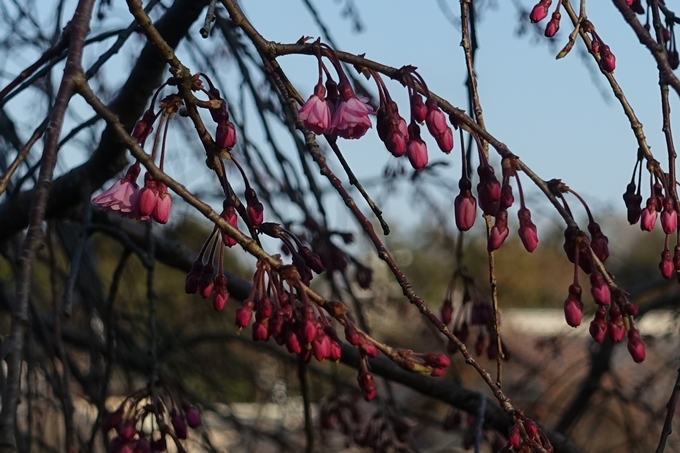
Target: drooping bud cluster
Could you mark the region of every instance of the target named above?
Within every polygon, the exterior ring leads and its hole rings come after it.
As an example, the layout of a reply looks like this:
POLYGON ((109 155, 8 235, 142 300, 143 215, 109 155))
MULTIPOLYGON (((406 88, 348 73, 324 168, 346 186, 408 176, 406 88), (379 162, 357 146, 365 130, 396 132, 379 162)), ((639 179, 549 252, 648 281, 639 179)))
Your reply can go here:
MULTIPOLYGON (((466 343, 474 338, 474 350, 478 356, 485 354, 491 360, 496 359, 499 353, 497 339, 495 335, 494 326, 493 308, 481 290, 474 281, 472 277, 458 268, 450 279, 441 309, 441 320, 461 342, 466 343), (463 285, 460 302, 454 300, 456 285, 463 285)), ((454 343, 449 343, 448 351, 454 355, 458 350, 454 343)), ((506 360, 507 355, 503 355, 506 360)))
MULTIPOLYGON (((591 296, 598 307, 589 327, 589 333, 594 340, 600 344, 607 334, 613 342, 620 342, 628 331, 633 339, 633 346, 628 345, 633 359, 637 362, 644 360, 644 346, 638 334, 630 334, 631 331, 637 332, 634 325, 634 317, 637 313, 638 308, 627 300, 625 293, 616 287, 608 274, 603 275, 596 261, 603 263, 609 258, 608 239, 603 233, 598 223, 594 221, 592 214, 584 200, 575 192, 556 179, 548 183, 554 191, 562 193, 570 192, 579 199, 585 208, 589 219, 588 230, 591 235, 590 239, 575 226, 568 227, 565 231, 564 249, 567 256, 574 265, 574 275, 573 282, 570 286, 568 296, 564 303, 565 318, 568 325, 578 328, 583 318, 582 288, 579 284, 579 268, 589 276, 591 296)), ((673 263, 670 258, 670 253, 665 249, 662 262, 669 261, 671 272, 673 269, 673 263)), ((571 213, 565 199, 562 198, 565 208, 571 213)), ((626 194, 634 194, 634 189, 629 188, 626 194)))
POLYGON ((198 292, 202 298, 206 299, 212 296, 213 300, 213 307, 217 312, 221 312, 225 307, 230 297, 227 287, 227 279, 224 273, 224 240, 220 240, 220 236, 224 239, 225 235, 220 233, 216 226, 203 245, 201 250, 198 255, 185 279, 185 292, 188 294, 194 294, 198 292))
MULTIPOLYGON (((536 23, 541 21, 547 17, 552 0, 540 0, 533 8, 529 16, 531 22, 536 23)), ((551 17, 545 29, 544 35, 549 38, 553 38, 559 29, 561 17, 560 9, 562 1, 558 1, 557 6, 551 17)))
POLYGON ((516 453, 532 451, 535 443, 537 444, 547 452, 552 453, 554 450, 547 436, 538 426, 535 422, 528 418, 523 417, 515 419, 515 424, 509 430, 506 445, 499 451, 510 453, 516 453), (522 433, 521 425, 525 428, 522 433))
POLYGON ((366 101, 356 96, 334 50, 317 40, 318 80, 313 93, 298 111, 298 116, 305 128, 318 135, 338 136, 347 139, 357 139, 363 136, 371 126, 369 114, 377 114, 377 134, 393 156, 400 157, 406 154, 413 168, 417 171, 424 169, 428 162, 427 145, 421 138, 419 124, 425 124, 441 150, 447 154, 453 149, 453 134, 445 116, 434 97, 430 94, 424 81, 412 66, 404 68, 403 81, 408 88, 411 107, 411 118, 409 123, 399 114, 399 110, 381 77, 377 72, 367 69, 377 84, 379 95, 379 108, 375 113, 366 101), (323 61, 323 57, 328 59, 338 74, 339 84, 334 81, 323 61), (419 87, 426 95, 426 103, 418 92, 419 87), (324 73, 327 80, 324 86, 324 73))
POLYGON ((189 428, 194 429, 199 428, 202 424, 201 416, 198 408, 183 401, 175 400, 179 394, 178 389, 170 388, 165 384, 160 384, 155 390, 153 395, 149 392, 136 392, 124 400, 116 410, 105 417, 102 424, 102 429, 105 434, 114 429, 115 433, 109 444, 109 452, 116 453, 149 452, 158 453, 168 451, 167 438, 175 444, 175 448, 170 447, 170 450, 185 451, 185 447, 179 442, 188 438, 189 434, 189 428))
POLYGON ((650 195, 646 202, 646 207, 640 211, 640 203, 642 199, 640 192, 640 184, 642 163, 637 161, 634 169, 633 177, 627 187, 623 197, 628 213, 628 219, 631 226, 639 220, 641 231, 651 231, 655 228, 658 217, 665 237, 659 265, 660 274, 666 279, 671 279, 675 273, 680 283, 680 231, 678 227, 678 207, 675 198, 675 193, 668 190, 670 183, 665 180, 659 180, 655 174, 650 174, 650 195), (669 244, 672 235, 676 237, 676 243, 672 257, 669 244), (635 183, 636 172, 638 172, 638 184, 635 183))
MULTIPOLYGON (((151 219, 161 224, 168 223, 172 204, 172 200, 167 187, 162 181, 157 181, 150 173, 146 173, 144 179, 144 186, 140 191, 136 182, 140 172, 140 165, 137 161, 127 169, 125 176, 101 194, 93 198, 92 202, 95 206, 116 211, 127 217, 147 221, 151 219)), ((154 129, 153 124, 160 117, 159 125, 154 140, 151 158, 155 160, 159 145, 161 149, 159 161, 159 168, 162 172, 165 160, 166 140, 169 122, 182 105, 181 98, 177 95, 169 95, 160 102, 158 112, 154 114, 154 104, 159 93, 166 83, 155 94, 151 106, 136 124, 131 135, 137 141, 140 146, 144 145, 148 137, 154 129)))
MULTIPOLYGON (((144 178, 144 187, 140 190, 136 182, 140 172, 140 162, 135 162, 128 170, 125 176, 107 190, 92 199, 93 204, 101 208, 117 211, 125 216, 146 221, 151 220, 164 224, 168 222, 172 205, 172 199, 165 182, 155 179, 148 171, 144 178)), ((134 126, 131 136, 142 148, 154 129, 154 122, 159 121, 152 145, 151 160, 155 162, 158 154, 158 169, 163 172, 165 163, 166 141, 170 120, 185 106, 179 94, 172 94, 163 98, 159 103, 157 113, 155 110, 158 97, 165 87, 177 85, 177 80, 172 77, 160 86, 153 97, 149 108, 134 126)), ((229 153, 236 143, 235 126, 230 122, 226 103, 208 77, 203 74, 195 74, 192 78, 191 90, 204 93, 208 96, 209 101, 200 101, 196 105, 209 111, 213 120, 217 125, 214 142, 218 149, 218 154, 229 153), (204 89, 201 77, 207 80, 210 89, 204 89)), ((259 208, 256 204, 255 211, 259 208)))

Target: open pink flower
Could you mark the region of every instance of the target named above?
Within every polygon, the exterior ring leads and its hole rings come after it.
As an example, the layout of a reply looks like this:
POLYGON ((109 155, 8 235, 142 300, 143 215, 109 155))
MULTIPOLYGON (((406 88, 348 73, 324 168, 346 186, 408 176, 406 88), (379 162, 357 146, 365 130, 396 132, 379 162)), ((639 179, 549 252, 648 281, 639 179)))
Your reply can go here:
POLYGON ((139 188, 135 181, 139 175, 140 169, 139 164, 134 164, 128 170, 125 176, 121 179, 117 181, 107 190, 92 199, 92 203, 100 208, 104 208, 123 213, 130 213, 136 211, 136 207, 139 197, 139 188))
POLYGON ((328 131, 331 125, 331 114, 329 106, 325 99, 326 93, 325 87, 319 82, 314 89, 314 93, 299 110, 298 114, 304 125, 304 127, 318 135, 322 135, 328 131))
POLYGON ((363 136, 372 125, 368 115, 374 112, 371 108, 356 97, 351 87, 347 81, 339 83, 340 101, 333 115, 331 125, 332 133, 346 139, 357 139, 363 136))

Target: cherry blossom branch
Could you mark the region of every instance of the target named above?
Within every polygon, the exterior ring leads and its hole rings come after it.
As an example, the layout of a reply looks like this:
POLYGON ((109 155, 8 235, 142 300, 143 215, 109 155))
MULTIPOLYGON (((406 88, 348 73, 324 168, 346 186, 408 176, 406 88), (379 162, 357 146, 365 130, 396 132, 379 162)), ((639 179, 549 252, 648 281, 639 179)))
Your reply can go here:
MULTIPOLYGON (((282 274, 289 274, 293 271, 291 266, 286 266, 276 257, 270 255, 260 246, 256 240, 246 236, 228 222, 208 205, 199 199, 181 184, 166 174, 156 166, 153 160, 127 132, 117 118, 99 99, 89 86, 86 79, 81 76, 75 78, 75 89, 92 108, 99 115, 105 120, 117 135, 120 141, 129 149, 131 153, 156 181, 163 183, 214 224, 223 232, 235 240, 247 252, 259 260, 265 262, 274 270, 282 274)), ((349 309, 341 302, 329 301, 304 284, 299 285, 318 307, 322 308, 344 326, 347 321, 345 315, 349 309)), ((468 357, 475 367, 483 369, 466 351, 468 357)), ((381 344, 364 332, 367 340, 375 344, 381 344)), ((493 381, 487 372, 489 381, 493 386, 493 381)), ((508 399, 500 392, 505 402, 508 399)), ((507 407, 512 410, 508 400, 507 407)))
POLYGON ((0 413, 0 448, 7 451, 16 451, 15 427, 16 409, 19 401, 21 373, 23 358, 24 339, 29 321, 28 310, 33 264, 43 236, 42 225, 45 215, 53 174, 57 159, 59 137, 70 98, 75 88, 77 78, 83 76, 82 63, 82 53, 91 18, 94 0, 79 0, 71 24, 68 54, 63 75, 50 116, 36 191, 31 206, 31 214, 28 228, 19 260, 15 298, 12 314, 12 323, 9 337, 10 347, 8 359, 7 379, 2 395, 2 409, 0 413))
MULTIPOLYGON (((407 278, 398 267, 385 247, 377 236, 370 221, 363 215, 343 186, 341 181, 335 176, 326 163, 326 159, 322 154, 313 133, 307 131, 297 115, 298 105, 296 99, 301 99, 274 59, 278 52, 273 50, 275 43, 267 42, 252 26, 234 2, 227 0, 222 0, 233 22, 242 28, 254 43, 261 55, 265 64, 271 66, 271 75, 277 79, 277 86, 288 100, 287 106, 290 114, 296 118, 296 127, 305 135, 305 142, 309 151, 319 166, 322 173, 341 196, 344 201, 373 243, 381 259, 386 262, 408 300, 460 350, 467 363, 473 366, 493 392, 495 396, 505 411, 511 414, 515 411, 510 401, 498 386, 488 372, 476 361, 472 357, 466 346, 442 323, 436 315, 429 310, 422 299, 416 294, 407 278)), ((316 51, 315 46, 300 45, 300 49, 307 49, 313 56, 316 51)), ((339 60, 354 63, 347 58, 343 58, 346 54, 338 52, 339 60)), ((372 69, 376 67, 385 68, 376 63, 372 69)), ((353 57, 363 61, 362 57, 353 57)), ((391 76, 385 72, 377 70, 391 76)), ((392 74, 396 73, 395 69, 392 74)))

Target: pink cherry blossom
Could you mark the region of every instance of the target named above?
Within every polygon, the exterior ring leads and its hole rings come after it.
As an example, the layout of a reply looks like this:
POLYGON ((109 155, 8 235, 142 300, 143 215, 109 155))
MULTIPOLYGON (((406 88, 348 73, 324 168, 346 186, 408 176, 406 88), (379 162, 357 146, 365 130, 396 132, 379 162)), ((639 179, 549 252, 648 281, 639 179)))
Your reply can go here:
POLYGON ((363 136, 372 125, 368 115, 374 112, 371 108, 357 98, 348 82, 341 82, 339 86, 340 94, 340 102, 332 117, 331 128, 332 133, 346 139, 357 139, 363 136))
POLYGON ((330 109, 325 97, 326 93, 325 87, 319 82, 314 89, 314 93, 299 110, 298 114, 306 129, 311 131, 318 135, 322 135, 328 131, 331 125, 331 114, 330 109))
POLYGON ((92 203, 100 208, 104 208, 123 213, 128 213, 135 212, 139 197, 140 192, 138 186, 135 182, 139 174, 140 169, 139 164, 134 164, 128 170, 125 176, 121 179, 117 181, 107 190, 92 199, 92 203))

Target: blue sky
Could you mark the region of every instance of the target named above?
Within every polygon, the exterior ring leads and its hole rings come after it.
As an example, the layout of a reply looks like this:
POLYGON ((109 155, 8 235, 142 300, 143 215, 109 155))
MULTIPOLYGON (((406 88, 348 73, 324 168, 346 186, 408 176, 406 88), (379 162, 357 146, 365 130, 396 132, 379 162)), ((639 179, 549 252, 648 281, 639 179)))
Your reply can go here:
MULTIPOLYGON (((560 178, 584 196, 594 208, 612 210, 620 216, 624 216, 621 196, 632 172, 637 146, 627 120, 599 72, 590 70, 576 51, 563 60, 555 61, 554 54, 565 42, 571 29, 565 13, 552 51, 543 37, 536 39, 536 32, 517 37, 520 19, 512 2, 497 0, 484 10, 478 32, 479 42, 477 69, 480 96, 488 130, 507 145, 544 179, 560 178), (593 83, 593 73, 600 86, 593 83)), ((432 90, 462 108, 466 108, 465 69, 459 31, 450 24, 440 8, 444 2, 455 16, 459 13, 458 0, 389 0, 355 1, 364 29, 362 33, 355 32, 350 21, 340 17, 344 1, 310 0, 318 10, 341 49, 368 57, 392 66, 415 65, 432 90)), ((653 152, 662 163, 666 160, 662 133, 658 77, 652 57, 639 43, 611 2, 588 2, 588 16, 617 57, 616 76, 642 123, 653 152)), ((296 42, 302 35, 315 37, 321 34, 301 0, 257 0, 241 2, 248 17, 267 39, 282 42, 296 42)), ((362 140, 341 142, 341 147, 358 176, 364 181, 376 180, 391 157, 372 129, 362 140)), ((204 190, 207 175, 199 147, 188 154, 182 134, 173 132, 169 142, 182 152, 170 151, 168 171, 193 190, 204 190)), ((372 188, 389 218, 406 226, 414 226, 422 212, 414 208, 405 190, 381 194, 372 188)), ((304 96, 311 94, 316 78, 315 58, 307 56, 280 57, 280 63, 304 96)), ((26 92, 8 104, 8 109, 21 126, 32 125, 37 106, 26 92)), ((122 81, 136 54, 122 51, 101 77, 113 86, 122 81)), ((443 156, 430 139, 430 161, 443 159, 453 164, 442 172, 454 185, 460 175, 459 142, 451 156, 443 156)), ((67 146, 60 154, 60 172, 87 158, 88 153, 79 148, 67 146)), ((128 25, 130 18, 124 3, 113 3, 105 28, 128 25)), ((406 92, 399 84, 389 82, 389 87, 402 112, 407 112, 406 92)), ((443 209, 452 212, 453 191, 442 188, 434 196, 443 209)), ((335 196, 335 227, 354 226, 335 196)), ((92 62, 111 41, 87 48, 85 60, 92 62)), ((557 222, 556 213, 536 206, 534 218, 557 222)), ((5 64, 4 69, 10 74, 19 70, 22 63, 31 63, 33 56, 20 54, 19 65, 5 64)), ((73 112, 83 120, 92 114, 76 97, 73 112)), ((282 129, 277 137, 283 148, 296 155, 290 140, 282 129)), ((135 37, 124 49, 139 48, 142 39, 135 37)), ((73 115, 67 122, 64 134, 77 122, 73 115)), ((202 20, 194 26, 192 33, 196 40, 202 20)), ((677 108, 677 95, 671 93, 672 107, 677 108)), ((534 1, 518 0, 530 8, 534 1)), ((228 78, 234 67, 224 67, 228 78)), ((99 23, 95 21, 92 32, 98 32, 99 23)), ((178 54, 185 56, 186 48, 181 47, 178 54)), ((61 68, 57 67, 53 73, 59 76, 61 68)), ((250 134, 258 138, 256 127, 250 134)), ((232 95, 239 89, 232 85, 232 95)), ((524 17, 524 25, 532 27, 524 17)))
MULTIPOLYGON (((519 17, 511 2, 497 1, 493 7, 484 10, 478 32, 479 44, 477 63, 479 90, 487 127, 491 133, 505 143, 544 179, 559 177, 598 207, 623 211, 621 195, 630 177, 635 159, 637 144, 619 104, 610 92, 606 81, 591 63, 590 71, 575 49, 567 58, 557 61, 545 38, 537 40, 534 32, 518 38, 519 17), (592 73, 600 84, 599 89, 593 82, 592 73)), ((343 50, 354 52, 396 67, 406 64, 416 65, 431 89, 463 109, 466 105, 465 70, 459 32, 447 20, 436 1, 376 0, 369 2, 356 2, 365 30, 361 33, 353 32, 350 21, 341 19, 341 2, 313 1, 323 19, 330 24, 334 39, 343 50)), ((611 2, 588 2, 588 16, 617 57, 616 77, 644 126, 652 150, 662 163, 666 160, 662 135, 658 76, 652 57, 640 44, 611 2)), ((294 42, 303 35, 317 36, 319 32, 302 2, 262 1, 255 4, 245 2, 244 11, 267 39, 283 42, 294 42)), ((390 157, 373 132, 366 139, 344 143, 342 148, 358 173, 366 178, 374 175, 390 157)), ((316 77, 313 57, 282 57, 280 62, 304 93, 310 94, 316 77)), ((555 39, 555 49, 561 48, 571 30, 567 16, 563 13, 562 28, 555 39)), ((407 105, 403 90, 394 82, 390 88, 405 112, 407 105)), ((460 169, 459 162, 453 158, 452 178, 456 179, 460 169)), ((458 1, 448 1, 448 5, 455 15, 459 10, 458 1)), ((439 156, 433 142, 430 153, 431 159, 439 156)), ((677 96, 672 94, 673 105, 677 106, 677 96)), ((521 0, 529 8, 534 4, 521 0)))

